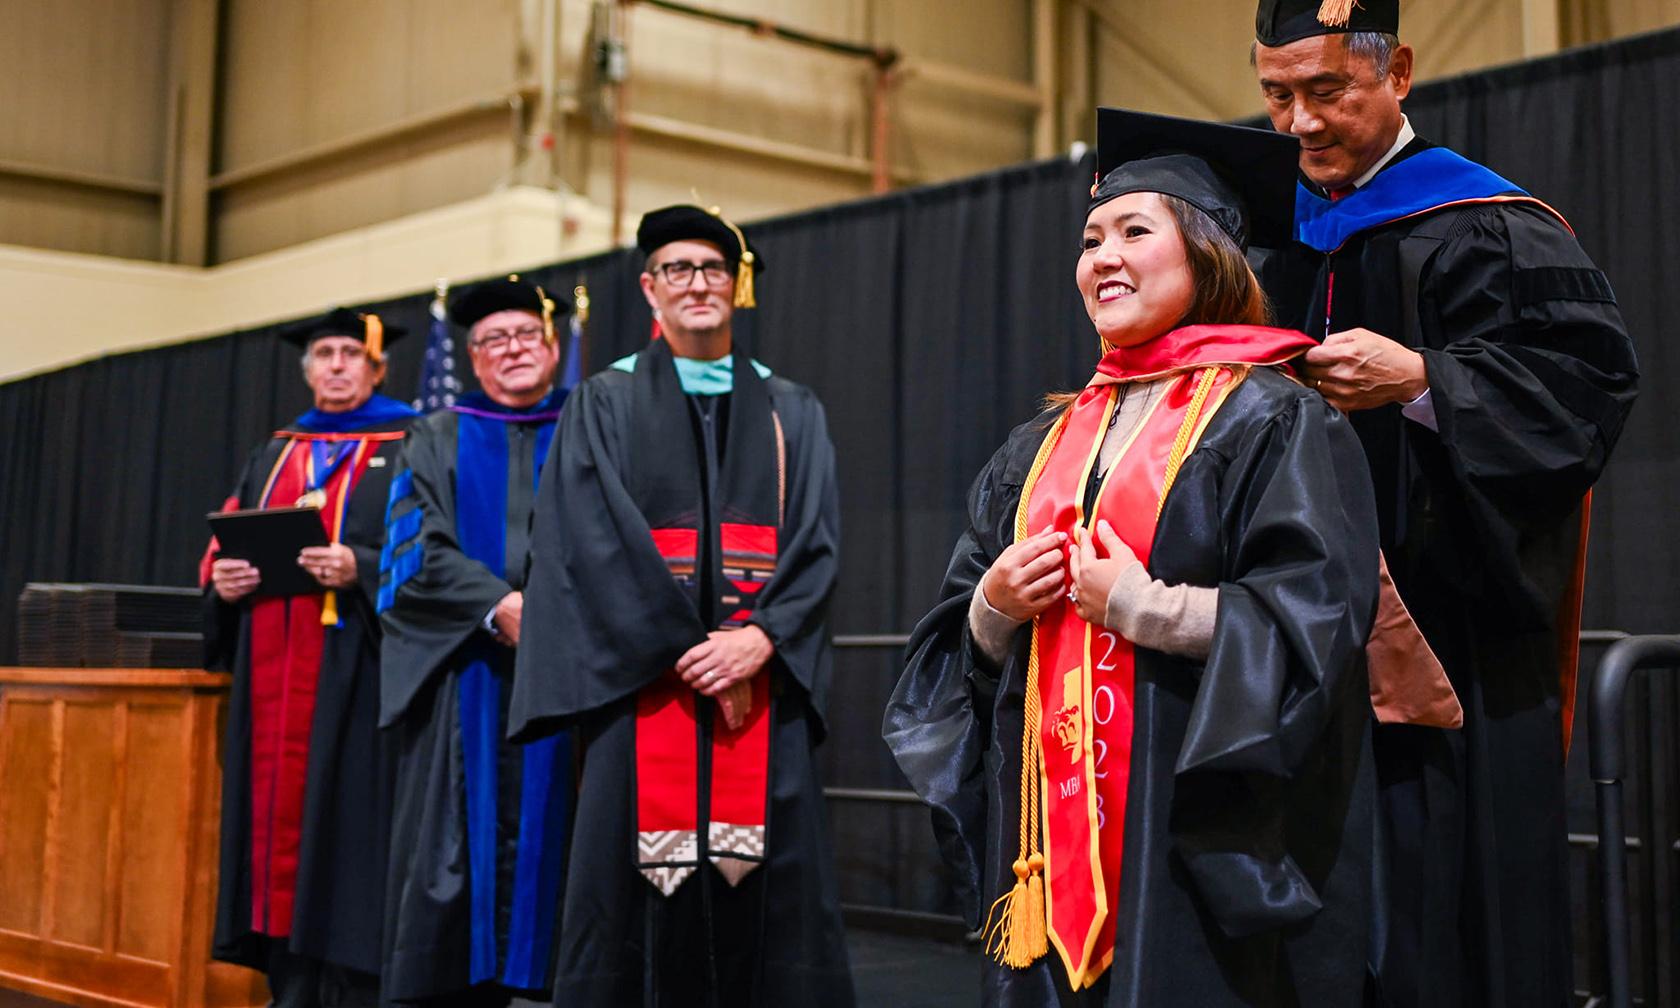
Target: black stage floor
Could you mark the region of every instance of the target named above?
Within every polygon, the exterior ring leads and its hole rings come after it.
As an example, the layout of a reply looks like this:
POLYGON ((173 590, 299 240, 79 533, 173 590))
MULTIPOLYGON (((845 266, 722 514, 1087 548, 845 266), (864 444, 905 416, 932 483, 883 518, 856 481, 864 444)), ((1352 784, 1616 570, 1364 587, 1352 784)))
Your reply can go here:
MULTIPOLYGON (((870 1008, 970 1008, 979 1002, 979 954, 973 947, 854 928, 848 934, 858 1004, 870 1008)), ((56 1003, 0 989, 0 1008, 51 1008, 56 1003)), ((530 1008, 535 1002, 514 1002, 521 1008, 530 1008)))

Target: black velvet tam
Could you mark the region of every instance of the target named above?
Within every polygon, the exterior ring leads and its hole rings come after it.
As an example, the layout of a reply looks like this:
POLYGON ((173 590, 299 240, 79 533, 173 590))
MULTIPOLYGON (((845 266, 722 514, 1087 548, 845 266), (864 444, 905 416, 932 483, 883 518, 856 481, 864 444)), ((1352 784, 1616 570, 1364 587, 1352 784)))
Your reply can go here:
POLYGON ((1399 0, 1360 0, 1352 4, 1344 18, 1330 15, 1326 9, 1339 6, 1333 3, 1322 3, 1318 0, 1260 0, 1256 14, 1256 38, 1261 44, 1271 47, 1281 46, 1304 38, 1321 35, 1357 32, 1377 32, 1397 35, 1399 23, 1399 0))
POLYGON ((470 288, 453 300, 449 308, 449 317, 456 324, 469 329, 480 320, 499 311, 510 310, 528 311, 547 320, 553 315, 563 315, 570 311, 570 303, 564 297, 557 297, 528 282, 512 277, 486 281, 470 288), (551 304, 546 312, 543 300, 546 295, 551 304))
POLYGON ((721 216, 695 205, 674 205, 651 211, 643 216, 637 230, 637 245, 644 254, 651 255, 666 244, 683 240, 700 240, 716 244, 730 263, 739 263, 745 250, 752 253, 753 274, 764 273, 765 265, 762 254, 748 240, 743 250, 744 232, 737 238, 737 232, 721 216))
MULTIPOLYGON (((316 339, 331 336, 344 336, 365 343, 367 338, 367 323, 364 315, 343 307, 337 307, 321 316, 312 318, 283 330, 280 337, 288 342, 305 348, 316 339)), ((402 327, 386 323, 382 325, 383 343, 387 346, 405 334, 406 330, 402 327)))

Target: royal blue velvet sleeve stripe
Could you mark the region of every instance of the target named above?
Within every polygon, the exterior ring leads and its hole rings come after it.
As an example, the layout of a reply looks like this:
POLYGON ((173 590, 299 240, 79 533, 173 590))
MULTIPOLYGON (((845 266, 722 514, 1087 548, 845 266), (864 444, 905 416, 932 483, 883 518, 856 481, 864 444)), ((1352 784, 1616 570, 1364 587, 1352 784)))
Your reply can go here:
POLYGON ((411 548, 395 556, 389 564, 382 563, 380 584, 376 606, 377 611, 382 613, 391 607, 394 603, 396 591, 407 581, 418 573, 423 563, 423 546, 416 542, 411 548))
POLYGON ((479 658, 468 664, 459 677, 458 696, 464 781, 468 862, 469 908, 469 981, 475 985, 496 977, 498 962, 496 934, 497 770, 497 745, 499 741, 500 684, 487 662, 479 658))
POLYGON ((423 512, 419 507, 415 507, 387 522, 386 545, 387 550, 398 548, 414 539, 419 535, 423 518, 423 512))
POLYGON ((387 525, 391 522, 391 517, 397 503, 413 495, 413 481, 412 470, 405 468, 398 473, 393 479, 389 491, 385 520, 387 525))

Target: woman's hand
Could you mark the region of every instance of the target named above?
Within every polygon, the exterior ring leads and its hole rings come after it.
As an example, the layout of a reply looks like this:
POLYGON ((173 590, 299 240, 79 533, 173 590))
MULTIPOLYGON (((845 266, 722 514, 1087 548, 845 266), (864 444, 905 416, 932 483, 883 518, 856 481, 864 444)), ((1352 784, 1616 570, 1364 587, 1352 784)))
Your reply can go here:
POLYGON ((980 588, 988 605, 1011 619, 1023 623, 1031 619, 1050 606, 1066 588, 1064 549, 1067 542, 1066 533, 1047 531, 1010 545, 1002 551, 982 578, 980 588))
POLYGON ((1130 565, 1139 563, 1134 553, 1105 520, 1099 520, 1094 535, 1081 528, 1075 528, 1075 545, 1070 551, 1071 596, 1078 615, 1088 622, 1102 626, 1106 620, 1108 598, 1120 573, 1130 565))

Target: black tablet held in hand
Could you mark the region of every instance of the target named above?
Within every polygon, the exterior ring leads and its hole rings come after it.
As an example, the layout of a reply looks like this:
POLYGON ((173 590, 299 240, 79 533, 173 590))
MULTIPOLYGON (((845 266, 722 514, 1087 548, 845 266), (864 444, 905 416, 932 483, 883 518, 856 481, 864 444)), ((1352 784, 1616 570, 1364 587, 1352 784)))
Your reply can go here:
POLYGON ((329 544, 319 508, 312 507, 286 507, 238 511, 212 512, 206 516, 220 548, 216 556, 246 560, 259 570, 260 582, 254 594, 258 596, 285 596, 322 593, 326 590, 308 571, 298 564, 297 557, 303 548, 329 544))

